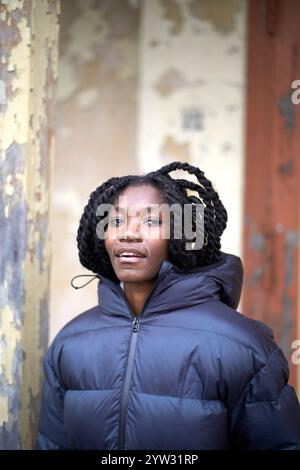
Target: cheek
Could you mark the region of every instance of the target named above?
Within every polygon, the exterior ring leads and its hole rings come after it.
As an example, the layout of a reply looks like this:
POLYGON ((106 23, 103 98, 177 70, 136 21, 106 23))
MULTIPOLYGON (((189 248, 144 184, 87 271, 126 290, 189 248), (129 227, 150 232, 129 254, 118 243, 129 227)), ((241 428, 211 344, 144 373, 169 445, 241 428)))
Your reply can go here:
POLYGON ((168 257, 169 244, 169 240, 165 240, 165 242, 163 248, 163 252, 165 257, 168 257))
POLYGON ((112 241, 108 239, 109 240, 104 240, 104 246, 109 256, 111 256, 112 251, 113 247, 113 245, 112 241))
POLYGON ((159 261, 163 259, 168 255, 169 241, 170 240, 166 240, 162 239, 164 240, 153 240, 149 245, 152 255, 159 261))

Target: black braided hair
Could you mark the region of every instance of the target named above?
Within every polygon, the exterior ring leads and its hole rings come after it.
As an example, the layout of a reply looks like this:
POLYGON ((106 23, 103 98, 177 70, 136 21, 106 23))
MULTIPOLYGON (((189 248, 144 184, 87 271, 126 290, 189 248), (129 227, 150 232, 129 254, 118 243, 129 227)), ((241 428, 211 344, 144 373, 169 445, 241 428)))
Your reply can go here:
MULTIPOLYGON (((221 247, 220 238, 227 224, 227 213, 217 193, 214 189, 211 182, 204 176, 204 172, 191 164, 179 162, 173 162, 155 171, 142 175, 131 175, 110 178, 91 193, 88 203, 85 207, 80 222, 77 235, 77 243, 80 261, 83 266, 97 274, 101 274, 119 284, 118 279, 111 264, 109 256, 104 245, 104 240, 98 237, 96 230, 97 225, 107 214, 96 216, 96 209, 101 204, 113 204, 120 192, 129 186, 137 186, 148 184, 160 190, 164 201, 170 206, 179 203, 182 208, 184 204, 204 204, 204 229, 203 238, 205 242, 201 249, 187 250, 185 246, 187 241, 182 231, 182 239, 174 238, 174 217, 171 210, 170 217, 170 229, 169 258, 172 263, 182 269, 189 269, 199 266, 205 266, 221 260, 221 247), (183 179, 174 179, 168 174, 176 170, 183 170, 197 177, 198 183, 183 179), (194 195, 188 195, 187 189, 198 193, 198 197, 194 195)), ((195 231, 195 213, 193 210, 192 214, 193 231, 195 231)))

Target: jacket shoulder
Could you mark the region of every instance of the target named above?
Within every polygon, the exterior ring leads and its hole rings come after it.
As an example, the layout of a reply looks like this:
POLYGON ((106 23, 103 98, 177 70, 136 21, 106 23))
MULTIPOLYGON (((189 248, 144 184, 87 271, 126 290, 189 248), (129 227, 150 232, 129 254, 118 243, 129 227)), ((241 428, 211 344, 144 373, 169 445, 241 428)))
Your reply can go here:
POLYGON ((77 315, 62 327, 60 331, 56 335, 52 343, 58 343, 62 342, 68 338, 79 333, 83 333, 88 330, 100 328, 102 323, 102 317, 101 306, 97 305, 77 315))
POLYGON ((272 329, 264 323, 258 320, 248 318, 238 311, 231 308, 221 302, 215 302, 208 309, 201 327, 206 330, 209 335, 213 335, 213 340, 210 340, 210 352, 208 356, 212 358, 212 362, 219 361, 222 372, 222 380, 228 384, 226 399, 227 405, 231 410, 248 389, 257 401, 276 400, 287 382, 289 377, 289 370, 287 360, 279 346, 275 341, 272 329))
POLYGON ((200 328, 212 333, 215 337, 215 342, 222 344, 227 338, 226 342, 233 351, 239 349, 240 351, 251 352, 254 356, 258 357, 264 362, 278 347, 274 337, 273 330, 267 325, 261 321, 247 317, 239 311, 232 308, 219 301, 215 301, 206 304, 203 308, 203 315, 198 315, 199 323, 200 328))

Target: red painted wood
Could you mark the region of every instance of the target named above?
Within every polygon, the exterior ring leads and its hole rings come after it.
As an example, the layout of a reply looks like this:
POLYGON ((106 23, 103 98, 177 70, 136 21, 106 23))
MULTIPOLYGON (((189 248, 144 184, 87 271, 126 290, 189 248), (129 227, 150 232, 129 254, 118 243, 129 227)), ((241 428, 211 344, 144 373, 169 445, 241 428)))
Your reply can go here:
POLYGON ((294 91, 291 87, 292 82, 300 78, 300 1, 296 0, 249 0, 246 117, 245 207, 243 259, 245 271, 242 308, 246 315, 262 320, 274 329, 275 337, 289 360, 290 372, 290 383, 296 386, 296 373, 300 366, 291 363, 292 343, 297 337, 297 320, 300 308, 298 304, 299 274, 298 269, 299 257, 300 199, 300 105, 292 104, 291 95, 294 91))

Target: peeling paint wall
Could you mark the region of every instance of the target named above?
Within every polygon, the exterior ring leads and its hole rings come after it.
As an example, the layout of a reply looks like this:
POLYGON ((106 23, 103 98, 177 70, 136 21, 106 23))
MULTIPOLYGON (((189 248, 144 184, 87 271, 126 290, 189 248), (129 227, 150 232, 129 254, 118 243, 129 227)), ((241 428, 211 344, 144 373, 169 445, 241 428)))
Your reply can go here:
POLYGON ((246 0, 113 0, 77 0, 62 2, 58 86, 56 149, 53 207, 53 257, 51 283, 51 311, 50 340, 67 321, 97 303, 94 282, 76 292, 70 285, 70 280, 74 275, 87 272, 79 263, 76 242, 76 234, 80 216, 91 191, 108 177, 150 170, 175 159, 198 164, 214 182, 229 212, 229 223, 223 237, 223 248, 236 253, 240 252, 243 179, 242 174, 244 157, 242 147, 243 134, 244 78, 246 0))
POLYGON ((246 21, 247 0, 150 0, 143 2, 141 27, 139 69, 139 130, 137 146, 140 170, 149 171, 173 160, 188 161, 199 166, 213 182, 229 214, 228 226, 222 238, 222 248, 226 251, 241 254, 244 152, 243 144, 244 96, 245 95, 246 21))
POLYGON ((53 226, 52 245, 53 259, 51 280, 51 313, 50 340, 66 322, 97 302, 95 283, 91 284, 76 292, 70 285, 70 280, 74 275, 87 272, 79 263, 76 241, 76 235, 81 214, 91 192, 105 180, 113 175, 129 174, 137 171, 136 147, 139 28, 140 11, 138 2, 123 0, 77 0, 61 2, 60 48, 56 116, 56 150, 53 204, 53 226))
POLYGON ((300 306, 299 302, 300 276, 298 264, 300 256, 300 161, 299 157, 300 135, 300 106, 293 103, 291 85, 295 77, 300 77, 299 45, 300 41, 300 3, 295 1, 283 2, 271 2, 264 0, 260 2, 250 2, 248 14, 248 73, 246 126, 245 206, 244 257, 244 294, 243 309, 249 316, 266 322, 273 328, 275 338, 289 362, 289 382, 295 386, 300 369, 293 359, 293 344, 299 337, 300 306))
POLYGON ((0 449, 30 449, 34 444, 39 408, 41 381, 41 361, 48 341, 48 309, 50 256, 49 245, 49 201, 53 148, 52 113, 57 64, 57 48, 59 4, 58 0, 2 0, 0 4, 0 82, 2 86, 0 105, 0 261, 0 449))

